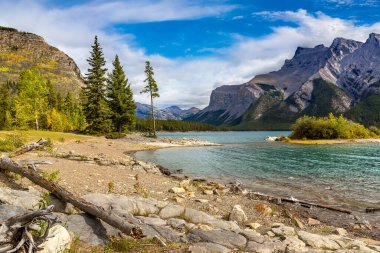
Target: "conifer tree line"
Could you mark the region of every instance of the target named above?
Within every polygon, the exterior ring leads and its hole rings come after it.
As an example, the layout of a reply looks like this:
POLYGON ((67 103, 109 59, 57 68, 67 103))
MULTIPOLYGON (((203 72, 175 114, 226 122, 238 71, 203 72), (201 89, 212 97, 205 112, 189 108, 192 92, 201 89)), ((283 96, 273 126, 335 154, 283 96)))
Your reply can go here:
MULTIPOLYGON (((130 83, 123 69, 117 54, 112 62, 113 68, 109 73, 105 66, 106 62, 97 37, 96 36, 88 61, 89 67, 85 76, 85 84, 80 94, 62 93, 56 91, 52 82, 48 80, 36 69, 25 70, 21 73, 17 82, 7 82, 0 85, 0 129, 40 129, 56 131, 80 131, 92 133, 122 132, 129 129, 133 129, 136 121, 135 114, 136 108, 130 83)), ((159 96, 157 84, 153 77, 154 73, 150 63, 146 63, 147 85, 141 93, 149 93, 151 98, 153 125, 153 130, 155 135, 153 99, 159 96)))

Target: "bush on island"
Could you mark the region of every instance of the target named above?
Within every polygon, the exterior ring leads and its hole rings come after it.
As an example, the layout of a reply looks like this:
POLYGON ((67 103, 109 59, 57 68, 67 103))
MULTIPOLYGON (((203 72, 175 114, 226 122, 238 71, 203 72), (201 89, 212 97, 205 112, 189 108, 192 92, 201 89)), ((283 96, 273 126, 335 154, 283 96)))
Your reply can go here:
POLYGON ((291 139, 353 139, 374 138, 379 137, 379 133, 373 127, 372 130, 366 128, 362 125, 354 122, 347 119, 342 116, 336 117, 331 113, 326 117, 320 117, 322 118, 308 116, 304 116, 298 119, 292 127, 292 132, 290 136, 291 139))

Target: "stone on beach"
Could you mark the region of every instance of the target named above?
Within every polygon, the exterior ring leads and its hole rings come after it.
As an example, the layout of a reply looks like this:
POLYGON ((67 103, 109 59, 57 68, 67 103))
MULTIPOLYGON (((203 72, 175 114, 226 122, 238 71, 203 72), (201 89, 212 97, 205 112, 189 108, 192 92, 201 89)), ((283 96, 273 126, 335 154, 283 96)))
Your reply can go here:
POLYGON ((231 211, 229 215, 229 219, 230 221, 234 221, 238 223, 238 224, 242 224, 246 222, 248 220, 247 216, 243 210, 240 205, 235 205, 231 211))
POLYGON ((322 223, 318 220, 313 218, 308 218, 308 224, 312 226, 319 225, 322 223))
POLYGON ((170 189, 169 192, 177 194, 184 193, 187 191, 183 188, 181 187, 174 187, 170 189))
POLYGON ((261 224, 257 223, 253 222, 255 223, 251 223, 247 224, 247 228, 248 227, 255 230, 259 228, 260 226, 261 228, 261 224))

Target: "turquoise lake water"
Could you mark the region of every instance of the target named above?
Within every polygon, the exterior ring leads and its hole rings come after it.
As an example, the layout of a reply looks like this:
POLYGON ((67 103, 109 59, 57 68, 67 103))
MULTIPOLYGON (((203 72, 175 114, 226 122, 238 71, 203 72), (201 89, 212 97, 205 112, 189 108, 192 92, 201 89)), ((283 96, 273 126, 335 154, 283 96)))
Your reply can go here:
POLYGON ((257 191, 312 201, 316 201, 360 209, 367 207, 375 207, 380 205, 380 144, 350 144, 328 145, 299 145, 264 141, 266 136, 288 135, 290 132, 266 132, 202 132, 180 133, 159 133, 160 137, 184 137, 195 138, 223 144, 223 146, 217 147, 174 148, 137 152, 135 157, 140 160, 153 162, 171 169, 183 169, 184 173, 209 178, 226 181, 238 181, 257 191))

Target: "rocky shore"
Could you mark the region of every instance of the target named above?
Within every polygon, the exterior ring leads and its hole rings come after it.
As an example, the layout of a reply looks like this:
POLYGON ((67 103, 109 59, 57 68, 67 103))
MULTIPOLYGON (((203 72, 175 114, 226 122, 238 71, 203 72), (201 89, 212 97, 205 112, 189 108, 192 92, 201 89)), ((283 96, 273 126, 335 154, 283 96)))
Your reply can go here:
MULTIPOLYGON (((357 214, 346 214, 298 204, 284 203, 275 198, 266 198, 243 189, 239 184, 222 184, 193 179, 179 178, 163 175, 161 166, 138 161, 127 153, 159 146, 163 143, 181 146, 192 145, 213 145, 192 140, 152 140, 139 136, 130 135, 123 140, 109 140, 99 137, 93 137, 83 140, 71 140, 55 144, 52 151, 35 151, 16 158, 22 160, 51 160, 53 165, 42 164, 37 168, 48 174, 59 170, 58 182, 73 194, 101 207, 142 228, 146 238, 138 240, 124 236, 116 229, 79 211, 70 204, 63 203, 51 196, 51 203, 55 205, 54 215, 62 221, 50 231, 51 234, 40 252, 61 252, 78 240, 80 252, 104 252, 104 248, 115 238, 132 241, 149 252, 169 251, 174 252, 380 252, 380 241, 379 224, 371 224, 364 220, 357 214)), ((0 221, 31 210, 36 210, 44 197, 43 190, 27 180, 15 176, 0 174, 0 221)), ((140 252, 137 248, 127 252, 140 252)), ((124 252, 119 249, 109 252, 124 252)))

